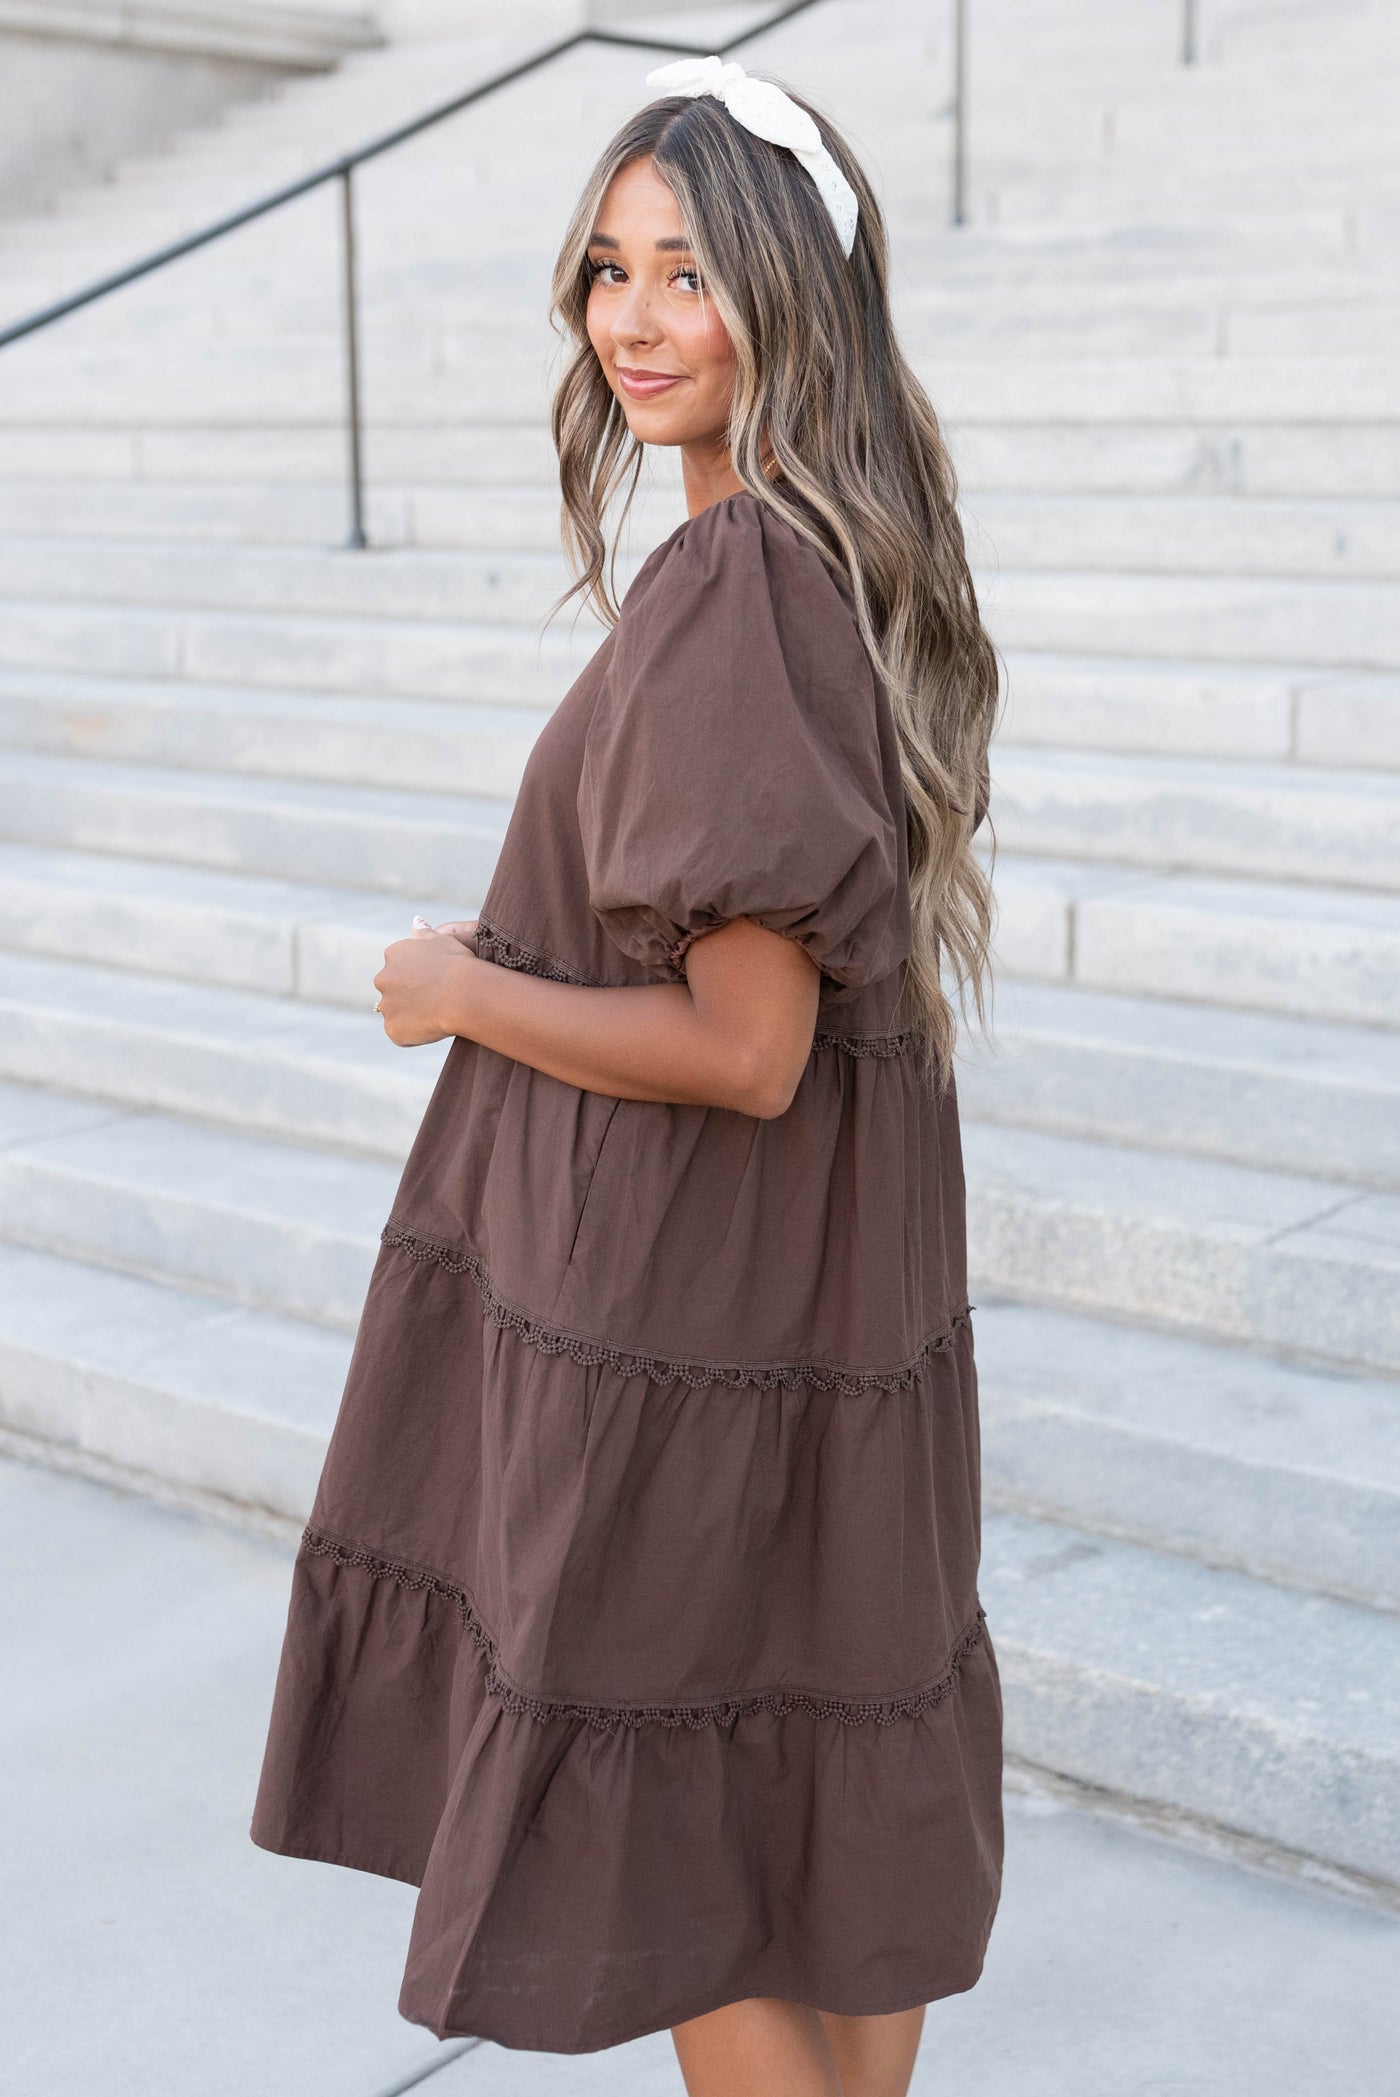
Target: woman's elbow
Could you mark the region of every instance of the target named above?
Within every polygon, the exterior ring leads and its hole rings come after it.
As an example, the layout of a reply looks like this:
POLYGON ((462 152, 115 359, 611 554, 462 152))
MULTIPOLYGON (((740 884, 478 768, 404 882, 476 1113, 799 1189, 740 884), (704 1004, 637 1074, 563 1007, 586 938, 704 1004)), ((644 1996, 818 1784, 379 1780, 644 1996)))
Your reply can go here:
POLYGON ((744 1058, 736 1077, 734 1104, 737 1110, 759 1119, 775 1120, 788 1111, 796 1095, 810 1050, 809 1043, 808 1048, 799 1061, 793 1054, 756 1053, 744 1058))

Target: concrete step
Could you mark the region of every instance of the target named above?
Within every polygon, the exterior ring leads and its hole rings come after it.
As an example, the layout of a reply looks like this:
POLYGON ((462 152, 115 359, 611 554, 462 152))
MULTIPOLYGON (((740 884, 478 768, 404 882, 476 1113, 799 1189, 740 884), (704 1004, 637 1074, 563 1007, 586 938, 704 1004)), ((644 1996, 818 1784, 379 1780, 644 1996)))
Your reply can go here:
POLYGON ((507 803, 465 796, 410 794, 384 789, 336 787, 66 759, 0 752, 0 834, 17 843, 103 852, 308 883, 375 890, 402 896, 449 897, 486 889, 509 815, 507 803))
MULTIPOLYGON (((7 348, 7 385, 0 399, 0 423, 67 422, 79 411, 108 420, 137 421, 156 413, 164 423, 235 428, 248 420, 292 425, 333 421, 343 413, 343 369, 329 345, 281 349, 265 344, 260 355, 245 354, 243 345, 205 344, 201 354, 152 355, 149 345, 137 340, 126 357, 111 360, 95 347, 58 361, 47 344, 40 355, 31 344, 43 344, 43 333, 7 348)), ((474 421, 487 419, 496 403, 514 420, 545 414, 548 398, 551 351, 545 338, 517 361, 502 352, 479 368, 445 374, 406 365, 399 356, 374 374, 374 413, 383 420, 435 423, 461 416, 474 421)), ((1380 397, 1369 387, 1356 394, 1360 404, 1380 397)), ((1382 419, 1389 409, 1381 406, 1365 419, 1382 419)))
POLYGON ((1400 677, 1388 672, 1325 672, 1258 665, 1002 651, 1007 677, 1006 705, 997 731, 1000 742, 1186 757, 1277 760, 1353 770, 1400 770, 1400 677))
POLYGON ((62 757, 93 758, 255 777, 513 799, 532 744, 550 714, 546 707, 496 707, 350 695, 246 690, 237 686, 84 676, 37 671, 0 671, 0 747, 62 757))
POLYGON ((108 1108, 88 1107, 86 1124, 52 1130, 53 1096, 0 1085, 0 1236, 10 1242, 199 1289, 237 1302, 352 1331, 357 1323, 384 1219, 391 1207, 399 1173, 391 1164, 300 1147, 153 1113, 115 1115, 108 1108))
POLYGON ((979 565, 1023 569, 1131 571, 1205 576, 1286 575, 1310 579, 1400 577, 1400 503, 1376 500, 1340 502, 1175 497, 1168 500, 1077 495, 982 496, 969 499, 971 553, 979 565))
POLYGON ((209 1121, 220 1126, 304 1144, 318 1144, 401 1164, 420 1122, 447 1048, 445 1044, 407 1052, 390 1044, 366 999, 362 1014, 282 998, 27 955, 0 953, 0 1079, 23 1085, 59 1088, 71 1095, 209 1121))
POLYGON ((984 568, 975 572, 983 612, 992 633, 1003 649, 1160 657, 1183 655, 1223 662, 1307 664, 1365 670, 1400 666, 1400 595, 1390 583, 1131 572, 984 568))
POLYGON ((1299 697, 1296 734, 1297 755, 1302 762, 1400 769, 1400 678, 1380 676, 1368 678, 1337 678, 1307 688, 1299 697))
POLYGON ((1400 1618, 1326 1596, 1306 1596, 1249 1576, 1022 1515, 992 1512, 984 1522, 981 1590, 1004 1684, 1008 1752, 1068 1777, 1208 1820, 1392 1885, 1400 1879, 1400 1618))
MULTIPOLYGON (((997 733, 999 742, 1183 756, 1286 760, 1293 754, 1297 716, 1316 688, 1329 695, 1339 681, 1338 673, 1302 673, 1276 666, 1003 650, 1007 697, 997 733)), ((1349 681, 1363 689, 1371 681, 1364 676, 1349 681)))
MULTIPOLYGON (((1117 424, 965 418, 945 427, 965 493, 1231 494, 1254 497, 1391 499, 1400 480, 1400 423, 1376 420, 1337 426, 1320 413, 1312 420, 1292 423, 1244 414, 1227 423, 1121 421, 1117 424)), ((65 415, 37 424, 0 426, 0 476, 31 482, 100 479, 244 484, 256 491, 311 481, 343 488, 346 441, 340 412, 269 426, 250 419, 233 429, 163 420, 153 399, 138 418, 111 416, 96 396, 74 396, 65 415)), ((556 499, 557 467, 544 419, 473 424, 463 413, 429 426, 386 422, 369 401, 365 434, 368 482, 372 502, 380 488, 534 485, 556 499)), ((343 536, 343 521, 335 522, 330 537, 343 536)))
POLYGON ((0 1244, 0 1420, 9 1429, 144 1473, 164 1487, 189 1488, 303 1521, 309 1511, 348 1368, 351 1341, 342 1333, 21 1247, 0 1244))
POLYGON ((192 609, 172 611, 87 604, 26 602, 7 605, 0 620, 0 668, 56 671, 132 679, 181 679, 251 688, 439 698, 492 705, 554 706, 603 639, 602 629, 586 614, 563 614, 545 633, 522 626, 481 626, 455 621, 300 616, 293 612, 256 614, 192 609))
POLYGON ((322 616, 465 622, 536 628, 570 579, 562 555, 504 549, 495 553, 415 548, 382 549, 358 555, 341 549, 124 540, 40 539, 0 538, 0 598, 31 602, 225 608, 251 612, 299 612, 322 616))
POLYGON ((1133 1320, 1182 1332, 1395 1373, 1400 1366, 1400 1198, 1328 1181, 973 1121, 965 1130, 972 1288, 1023 1301, 1133 1320))
MULTIPOLYGON (((323 888, 143 860, 0 843, 0 948, 258 992, 269 997, 303 997, 364 1012, 373 1001, 372 981, 387 943, 408 935, 412 913, 405 898, 373 897, 363 889, 323 888)), ((475 901, 424 898, 436 923, 476 915, 475 901)))
POLYGON ((1027 981, 1002 981, 996 992, 991 1043, 965 1042, 959 1079, 963 1109, 976 1118, 1281 1170, 1300 1170, 1381 1187, 1400 1187, 1400 1070, 1393 1033, 1375 1029, 1027 981))
MULTIPOLYGON (((345 493, 347 442, 342 411, 319 421, 308 415, 296 426, 249 423, 236 430, 166 423, 155 412, 134 420, 106 420, 98 403, 78 400, 69 418, 38 427, 0 427, 0 476, 25 482, 98 479, 110 482, 240 484, 254 493, 317 481, 345 493)), ((364 431, 366 472, 371 497, 379 486, 446 482, 481 487, 535 485, 557 498, 557 461, 546 423, 500 418, 495 422, 414 428, 383 425, 370 416, 364 431)), ((343 538, 344 512, 334 538, 343 538)))
MULTIPOLYGON (((1101 232, 1162 220, 1180 227, 1218 225, 1223 194, 1230 197, 1228 226, 1238 235, 1256 226, 1267 239, 1285 215, 1292 216, 1307 238, 1309 251, 1367 255, 1390 251, 1394 236, 1383 209, 1356 209, 1368 178, 1375 183, 1372 204, 1382 206, 1395 200, 1394 166, 1368 165, 1364 143, 1354 163, 1293 170, 1272 167, 1264 154, 1251 160, 1208 155, 1185 175, 1161 157, 1126 167, 1121 156, 1106 180, 1102 170, 1090 170, 1082 181, 1069 169, 998 179, 995 168, 986 168, 976 187, 985 201, 979 212, 1005 228, 1028 222, 1039 227, 1080 225, 1101 232)), ((1177 151, 1189 155, 1192 142, 1181 140, 1177 151)))
MULTIPOLYGON (((328 480, 308 485, 266 485, 126 481, 94 488, 84 482, 0 483, 0 540, 59 543, 111 539, 178 543, 209 565, 211 544, 253 546, 272 558, 274 548, 343 552, 346 533, 346 495, 342 484, 328 480)), ((371 489, 366 524, 375 551, 408 546, 497 556, 509 552, 545 554, 558 561, 560 546, 560 501, 556 487, 485 485, 470 487, 378 487, 371 489)), ((630 555, 645 554, 685 518, 684 494, 676 487, 633 502, 628 539, 630 555)), ((261 557, 254 572, 254 588, 265 565, 261 557)))
MULTIPOLYGON (((331 483, 266 488, 201 483, 58 480, 0 483, 0 533, 9 538, 146 539, 337 547, 346 537, 346 501, 344 489, 331 483)), ((369 524, 375 542, 403 543, 408 536, 406 505, 402 494, 376 489, 369 524)))
POLYGON ((1085 866, 1074 861, 1003 857, 997 860, 998 957, 1008 973, 1037 980, 1071 981, 1091 988, 1400 1029, 1400 897, 1358 891, 1173 875, 1156 879, 1138 870, 1085 866))
POLYGON ((1323 1370, 1033 1306, 983 1303, 976 1316, 984 1499, 991 1508, 1032 1514, 1293 1585, 1400 1611, 1400 1387, 1391 1381, 1323 1370))
POLYGON ((1064 751, 1001 744, 993 757, 993 816, 1000 843, 1011 853, 1197 872, 1388 890, 1400 887, 1400 790, 1388 775, 1294 766, 1233 764, 1181 758, 1064 751))
POLYGON ((1163 423, 1310 422, 1394 422, 1400 409, 1400 374, 1383 358, 1269 357, 1226 359, 1217 357, 1171 360, 1009 358, 948 363, 926 371, 938 408, 952 423, 996 421, 1040 423, 1060 418, 1095 425, 1129 422, 1163 423))

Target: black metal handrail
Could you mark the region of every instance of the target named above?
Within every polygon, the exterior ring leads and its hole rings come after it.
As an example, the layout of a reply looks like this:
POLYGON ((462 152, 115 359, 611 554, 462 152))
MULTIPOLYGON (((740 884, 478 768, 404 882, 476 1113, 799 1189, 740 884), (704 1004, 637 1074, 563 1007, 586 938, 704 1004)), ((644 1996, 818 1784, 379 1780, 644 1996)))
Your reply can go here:
POLYGON ((1182 43, 1182 59, 1185 64, 1195 64, 1199 57, 1199 13, 1198 0, 1183 0, 1182 43))
MULTIPOLYGON (((789 0, 759 22, 715 47, 586 26, 361 146, 21 320, 0 329, 0 351, 333 181, 341 184, 342 268, 350 518, 347 547, 365 549, 363 457, 356 246, 353 182, 355 170, 584 45, 597 44, 694 57, 729 53, 809 9, 818 0, 789 0)), ((963 227, 968 219, 969 0, 952 0, 952 224, 963 227)), ((1198 57, 1198 0, 1183 0, 1182 58, 1192 64, 1198 57)))

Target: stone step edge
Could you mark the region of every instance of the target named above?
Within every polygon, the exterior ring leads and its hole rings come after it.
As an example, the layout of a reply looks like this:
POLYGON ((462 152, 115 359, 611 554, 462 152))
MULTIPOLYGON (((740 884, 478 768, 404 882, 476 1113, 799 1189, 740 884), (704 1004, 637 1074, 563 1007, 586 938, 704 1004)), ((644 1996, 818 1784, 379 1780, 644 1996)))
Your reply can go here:
POLYGON ((1004 1789, 1018 1796, 1051 1801, 1116 1825, 1125 1826, 1211 1858, 1263 1872, 1272 1877, 1333 1894, 1400 1918, 1400 1885, 1347 1868, 1232 1827, 1226 1823, 1126 1792, 1116 1791, 1007 1751, 1004 1756, 1004 1789))
MULTIPOLYGON (((8 1319, 0 1327, 0 1429, 74 1464, 96 1463, 122 1472, 137 1490, 148 1480, 207 1506, 246 1507, 254 1520, 304 1523, 334 1415, 327 1385, 316 1424, 285 1409, 279 1418, 258 1407, 240 1408, 201 1388, 178 1361, 179 1342, 191 1323, 206 1319, 227 1337, 253 1333, 274 1352, 287 1334, 300 1333, 319 1357, 322 1374, 335 1362, 340 1380, 349 1357, 349 1338, 273 1312, 240 1306, 189 1285, 168 1282, 5 1241, 0 1243, 0 1266, 30 1277, 33 1289, 62 1280, 65 1304, 99 1308, 94 1337, 52 1338, 47 1330, 38 1342, 8 1319), (123 1357, 121 1334, 140 1329, 143 1352, 123 1357), (174 1349, 177 1365, 161 1374, 161 1359, 174 1349)), ((292 1365, 304 1377, 306 1362, 292 1365)))
MULTIPOLYGON (((1076 1509, 1071 1511, 1054 1502, 1000 1491, 993 1485, 984 1483, 982 1503, 986 1513, 1023 1516, 1083 1535, 1132 1546, 1221 1572, 1240 1575, 1258 1583, 1308 1597, 1324 1594, 1329 1598, 1388 1616, 1400 1615, 1400 1605, 1370 1592, 1330 1583, 1322 1586, 1280 1565, 1265 1566, 1243 1557, 1197 1548, 1188 1549, 1169 1538, 1076 1509)), ((1301 1356, 1253 1346, 1248 1351, 1259 1359, 1277 1361, 1281 1367, 1319 1367, 1301 1356)), ((1206 1343, 1227 1349, 1233 1343, 1215 1336, 1207 1336, 1206 1343)), ((1163 1336, 1184 1337, 1179 1328, 1173 1328, 1163 1336)), ((1127 1319, 1112 1320, 1102 1312, 1102 1322, 1130 1323, 1127 1319)), ((1379 1379, 1385 1372, 1372 1370, 1367 1373, 1379 1379)), ((982 1303, 989 1304, 992 1298, 984 1293, 982 1303)), ((1141 1329, 1154 1330, 1144 1319, 1141 1329)), ((989 1411, 992 1401, 982 1400, 989 1411)), ((1395 1400, 1400 1407, 1400 1387, 1395 1400)))
POLYGON ((238 1532, 265 1535, 294 1549, 304 1527, 302 1520, 250 1501, 240 1501, 191 1484, 184 1484, 76 1445, 28 1433, 0 1423, 0 1457, 52 1472, 80 1477, 119 1493, 195 1515, 238 1532))

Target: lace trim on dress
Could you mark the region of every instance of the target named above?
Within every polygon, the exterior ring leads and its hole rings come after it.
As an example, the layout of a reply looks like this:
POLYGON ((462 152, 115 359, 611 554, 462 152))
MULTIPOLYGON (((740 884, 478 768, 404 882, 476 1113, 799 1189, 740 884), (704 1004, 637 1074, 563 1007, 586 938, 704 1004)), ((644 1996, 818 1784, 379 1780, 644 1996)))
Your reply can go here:
MULTIPOLYGON (((501 932, 482 918, 478 920, 475 938, 478 956, 500 965, 545 978, 584 987, 602 987, 593 980, 556 958, 530 947, 501 932)), ((894 1058, 913 1050, 919 1038, 915 1029, 883 1035, 853 1035, 829 1031, 817 1032, 812 1043, 813 1052, 835 1047, 854 1057, 894 1058)), ((690 931, 667 952, 667 963, 680 974, 685 953, 700 934, 690 931)))
POLYGON ((820 1032, 814 1036, 813 1051, 837 1048, 854 1057, 896 1057, 912 1050, 917 1045, 918 1037, 916 1030, 911 1029, 899 1033, 867 1036, 820 1032))
POLYGON ((963 1661, 982 1643, 985 1613, 980 1603, 939 1678, 911 1692, 881 1697, 825 1696, 798 1690, 767 1690, 739 1697, 686 1705, 610 1705, 533 1696, 517 1688, 500 1670, 496 1643, 465 1586, 423 1567, 351 1544, 308 1524, 300 1544, 305 1555, 330 1557, 338 1566, 363 1568, 374 1578, 393 1580, 401 1589, 428 1592, 452 1604, 487 1661, 486 1690, 505 1708, 543 1722, 557 1719, 580 1720, 599 1730, 635 1729, 651 1723, 696 1730, 764 1712, 780 1716, 799 1710, 816 1717, 833 1717, 847 1725, 871 1720, 882 1725, 917 1715, 942 1703, 954 1691, 963 1661))
POLYGON ((582 987, 597 987, 592 981, 563 962, 508 937, 482 919, 478 919, 475 940, 477 955, 500 965, 552 980, 570 983, 582 987))
POLYGON ((582 1366, 606 1366, 623 1376, 642 1374, 661 1384, 681 1382, 698 1389, 718 1384, 733 1388, 834 1390, 849 1396, 876 1390, 908 1389, 916 1383, 929 1357, 952 1351, 959 1329, 970 1323, 971 1304, 952 1314, 946 1327, 925 1340, 915 1356, 889 1370, 860 1370, 843 1366, 798 1363, 748 1365, 695 1361, 634 1352, 539 1321, 498 1295, 484 1262, 477 1256, 391 1221, 381 1231, 381 1244, 403 1250, 411 1260, 441 1265, 449 1274, 470 1276, 480 1291, 487 1320, 501 1328, 511 1330, 547 1355, 565 1354, 582 1366))

